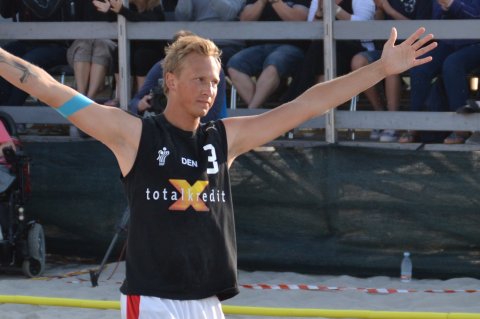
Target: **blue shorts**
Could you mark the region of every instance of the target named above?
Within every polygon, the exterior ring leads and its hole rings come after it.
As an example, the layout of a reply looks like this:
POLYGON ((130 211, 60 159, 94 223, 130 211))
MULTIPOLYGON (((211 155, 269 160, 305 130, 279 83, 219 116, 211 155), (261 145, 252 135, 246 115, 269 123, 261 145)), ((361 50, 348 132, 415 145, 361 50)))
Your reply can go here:
POLYGON ((274 66, 281 77, 287 77, 293 74, 296 69, 300 66, 303 60, 304 56, 303 50, 295 46, 286 44, 263 44, 245 48, 231 57, 227 65, 228 68, 232 68, 250 76, 259 76, 263 70, 270 65, 274 66))
POLYGON ((372 51, 363 51, 359 53, 359 54, 363 56, 367 59, 369 64, 376 61, 380 59, 382 54, 382 50, 374 50, 372 51))

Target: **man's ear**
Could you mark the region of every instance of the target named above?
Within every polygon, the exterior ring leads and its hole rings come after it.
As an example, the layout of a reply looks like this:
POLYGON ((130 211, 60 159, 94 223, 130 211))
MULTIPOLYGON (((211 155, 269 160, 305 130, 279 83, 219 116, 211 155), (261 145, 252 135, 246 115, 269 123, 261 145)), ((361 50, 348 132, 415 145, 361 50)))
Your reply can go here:
POLYGON ((168 89, 168 91, 175 90, 176 84, 176 78, 174 74, 170 72, 167 72, 165 75, 165 77, 164 82, 168 89))

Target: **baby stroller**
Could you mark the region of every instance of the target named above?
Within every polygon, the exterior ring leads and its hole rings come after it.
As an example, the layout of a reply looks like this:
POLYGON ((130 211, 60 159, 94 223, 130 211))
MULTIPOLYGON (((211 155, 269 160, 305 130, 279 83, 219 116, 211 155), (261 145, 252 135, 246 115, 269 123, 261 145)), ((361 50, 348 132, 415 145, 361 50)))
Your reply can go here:
POLYGON ((29 170, 29 158, 25 155, 18 137, 16 129, 16 124, 9 114, 0 111, 0 119, 13 140, 16 150, 11 147, 4 148, 3 152, 4 156, 0 163, 0 269, 5 270, 21 268, 24 274, 29 277, 34 277, 39 276, 43 273, 45 266, 45 240, 43 228, 40 224, 33 220, 29 219, 25 212, 24 206, 31 192, 29 170))

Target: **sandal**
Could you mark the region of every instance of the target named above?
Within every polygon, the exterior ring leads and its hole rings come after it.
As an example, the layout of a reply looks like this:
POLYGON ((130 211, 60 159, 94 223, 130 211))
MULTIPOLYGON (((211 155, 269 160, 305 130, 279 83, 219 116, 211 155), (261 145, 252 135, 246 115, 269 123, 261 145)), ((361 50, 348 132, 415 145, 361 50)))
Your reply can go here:
POLYGON ((407 131, 403 133, 398 140, 398 143, 412 143, 416 142, 416 133, 412 131, 407 131))
POLYGON ((452 132, 449 136, 444 139, 443 143, 446 144, 464 144, 466 139, 468 138, 468 133, 460 132, 452 132))

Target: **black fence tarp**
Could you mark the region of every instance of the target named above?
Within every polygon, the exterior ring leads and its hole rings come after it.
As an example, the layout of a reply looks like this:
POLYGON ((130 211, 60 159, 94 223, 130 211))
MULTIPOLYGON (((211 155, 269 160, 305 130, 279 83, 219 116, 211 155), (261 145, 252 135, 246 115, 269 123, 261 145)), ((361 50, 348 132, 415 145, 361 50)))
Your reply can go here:
MULTIPOLYGON (((273 150, 251 152, 238 158, 230 170, 236 217, 239 258, 239 267, 246 269, 292 271, 325 274, 344 274, 360 276, 383 275, 398 276, 402 251, 411 251, 415 276, 441 278, 467 276, 480 278, 480 154, 476 152, 439 152, 323 146, 306 148, 277 148, 273 150)), ((93 141, 56 143, 28 142, 26 148, 32 159, 32 179, 33 195, 27 210, 46 227, 48 251, 57 253, 86 255, 101 258, 115 232, 126 203, 119 177, 119 170, 113 155, 100 143, 93 141)))
POLYGON ((112 153, 101 143, 94 141, 88 141, 70 142, 29 142, 25 144, 26 151, 31 159, 31 172, 32 196, 27 205, 27 214, 38 220, 45 228, 47 252, 70 255, 101 258, 114 234, 126 206, 126 199, 123 192, 118 165, 112 153))
POLYGON ((331 146, 310 148, 278 148, 274 151, 251 152, 237 160, 232 169, 232 180, 237 222, 237 231, 240 267, 244 268, 307 272, 325 274, 347 274, 360 276, 383 275, 398 276, 403 251, 411 251, 415 276, 424 277, 480 276, 480 153, 468 152, 434 152, 357 148, 331 146))

